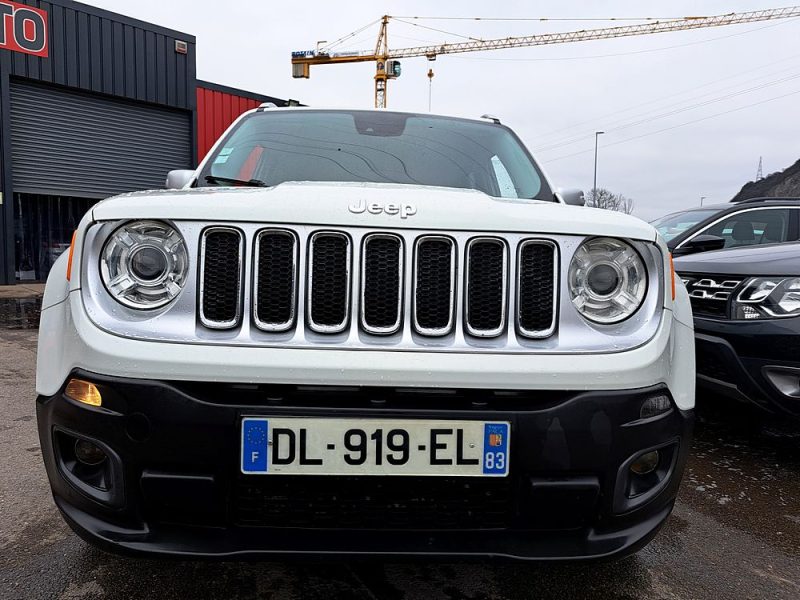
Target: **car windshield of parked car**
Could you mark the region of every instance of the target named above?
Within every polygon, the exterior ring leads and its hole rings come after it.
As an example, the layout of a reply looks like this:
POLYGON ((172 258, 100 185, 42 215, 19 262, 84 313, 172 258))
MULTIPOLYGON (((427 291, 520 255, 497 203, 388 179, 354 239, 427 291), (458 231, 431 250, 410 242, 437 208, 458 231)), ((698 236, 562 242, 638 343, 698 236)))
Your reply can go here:
POLYGON ((669 241, 708 218, 719 212, 716 208, 707 210, 691 210, 670 214, 656 220, 651 223, 658 231, 666 241, 669 241))
POLYGON ((241 182, 271 186, 290 181, 395 183, 478 190, 495 197, 554 200, 534 162, 513 133, 504 126, 461 119, 425 115, 369 111, 326 111, 298 110, 255 113, 243 119, 217 148, 200 175, 199 185, 229 185, 241 182))

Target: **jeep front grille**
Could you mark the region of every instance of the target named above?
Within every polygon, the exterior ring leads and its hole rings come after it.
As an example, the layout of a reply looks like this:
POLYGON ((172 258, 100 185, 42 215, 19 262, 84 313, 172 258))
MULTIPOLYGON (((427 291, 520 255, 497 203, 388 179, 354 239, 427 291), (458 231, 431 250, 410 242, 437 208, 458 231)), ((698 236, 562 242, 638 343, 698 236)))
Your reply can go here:
POLYGON ((517 288, 518 330, 521 335, 533 338, 543 338, 552 335, 556 325, 556 285, 558 264, 556 247, 553 242, 542 240, 526 240, 520 244, 518 254, 518 279, 517 288))
POLYGON ((449 334, 453 330, 455 301, 456 277, 456 245, 453 239, 443 236, 423 236, 416 239, 413 288, 414 294, 413 327, 419 334, 433 336, 440 336, 449 334))
POLYGON ((391 334, 397 332, 401 326, 403 281, 403 246, 402 239, 396 235, 378 234, 370 234, 364 238, 361 278, 361 324, 365 331, 376 334, 391 334))
POLYGON ((350 294, 351 244, 350 239, 346 234, 337 232, 317 232, 311 236, 309 244, 309 263, 308 292, 307 296, 309 325, 312 330, 321 333, 339 333, 347 327, 350 308, 350 294))
POLYGON ((203 232, 201 242, 199 312, 201 324, 212 329, 228 329, 239 325, 241 318, 241 303, 244 235, 240 230, 228 227, 210 227, 203 232))
POLYGON ((275 332, 285 331, 294 326, 296 305, 298 246, 296 236, 292 231, 277 229, 262 230, 256 237, 254 256, 254 322, 259 329, 275 332))
POLYGON ((201 237, 200 323, 213 330, 249 326, 250 335, 263 342, 356 343, 397 345, 420 344, 426 337, 433 346, 467 342, 504 344, 552 336, 556 330, 559 248, 554 240, 522 236, 451 235, 405 231, 317 230, 301 227, 251 228, 249 236, 232 227, 206 228, 201 237), (242 266, 244 256, 252 257, 252 264, 242 266))

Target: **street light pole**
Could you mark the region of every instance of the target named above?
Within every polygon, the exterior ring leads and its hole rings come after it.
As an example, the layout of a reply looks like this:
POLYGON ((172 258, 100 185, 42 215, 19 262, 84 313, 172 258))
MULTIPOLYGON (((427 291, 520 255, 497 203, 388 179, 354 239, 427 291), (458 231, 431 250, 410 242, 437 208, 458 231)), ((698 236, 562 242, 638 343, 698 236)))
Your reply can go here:
POLYGON ((702 208, 703 204, 704 199, 706 199, 706 196, 701 196, 700 199, 700 205, 702 208))
POLYGON ((598 151, 598 143, 599 135, 604 134, 604 131, 595 131, 595 141, 594 164, 594 176, 592 192, 592 202, 596 205, 597 179, 597 173, 598 151))

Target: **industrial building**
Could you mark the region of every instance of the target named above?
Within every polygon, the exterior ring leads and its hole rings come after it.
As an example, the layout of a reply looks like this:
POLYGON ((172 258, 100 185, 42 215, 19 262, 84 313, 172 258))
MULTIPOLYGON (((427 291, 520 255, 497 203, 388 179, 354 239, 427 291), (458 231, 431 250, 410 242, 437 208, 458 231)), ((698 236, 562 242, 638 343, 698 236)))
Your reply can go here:
POLYGON ((69 245, 71 234, 84 213, 98 200, 122 192, 163 187, 168 170, 194 167, 222 131, 242 112, 267 101, 283 107, 290 102, 196 79, 196 37, 69 0, 11 2, 0 0, 4 36, 0 36, 0 284, 44 280, 53 262, 69 245))

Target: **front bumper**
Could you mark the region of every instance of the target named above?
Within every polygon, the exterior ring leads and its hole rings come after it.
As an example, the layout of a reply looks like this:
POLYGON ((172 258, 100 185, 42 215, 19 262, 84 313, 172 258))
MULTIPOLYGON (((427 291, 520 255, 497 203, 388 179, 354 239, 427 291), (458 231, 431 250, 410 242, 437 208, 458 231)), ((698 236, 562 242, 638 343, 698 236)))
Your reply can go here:
POLYGON ((800 398, 782 392, 773 382, 774 373, 794 375, 800 382, 800 318, 757 321, 722 321, 695 317, 697 369, 698 384, 726 396, 745 402, 750 402, 768 411, 800 418, 800 398))
POLYGON ((502 391, 466 389, 428 392, 406 388, 361 388, 218 384, 127 379, 74 372, 96 383, 103 395, 103 408, 82 406, 60 393, 37 399, 37 413, 42 450, 56 503, 73 529, 90 542, 113 551, 217 557, 246 555, 395 556, 500 557, 522 559, 580 559, 619 556, 635 551, 654 535, 672 509, 687 455, 693 415, 677 407, 665 385, 622 391, 502 391), (505 420, 512 422, 510 477, 504 478, 245 476, 239 473, 239 428, 243 415, 505 420), (63 457, 74 437, 95 441, 107 452, 109 469, 101 494, 81 485, 63 457), (626 489, 631 458, 656 447, 662 455, 661 477, 644 493, 631 499, 626 489), (660 416, 640 419, 642 401, 653 396, 668 396, 671 408, 660 416))

